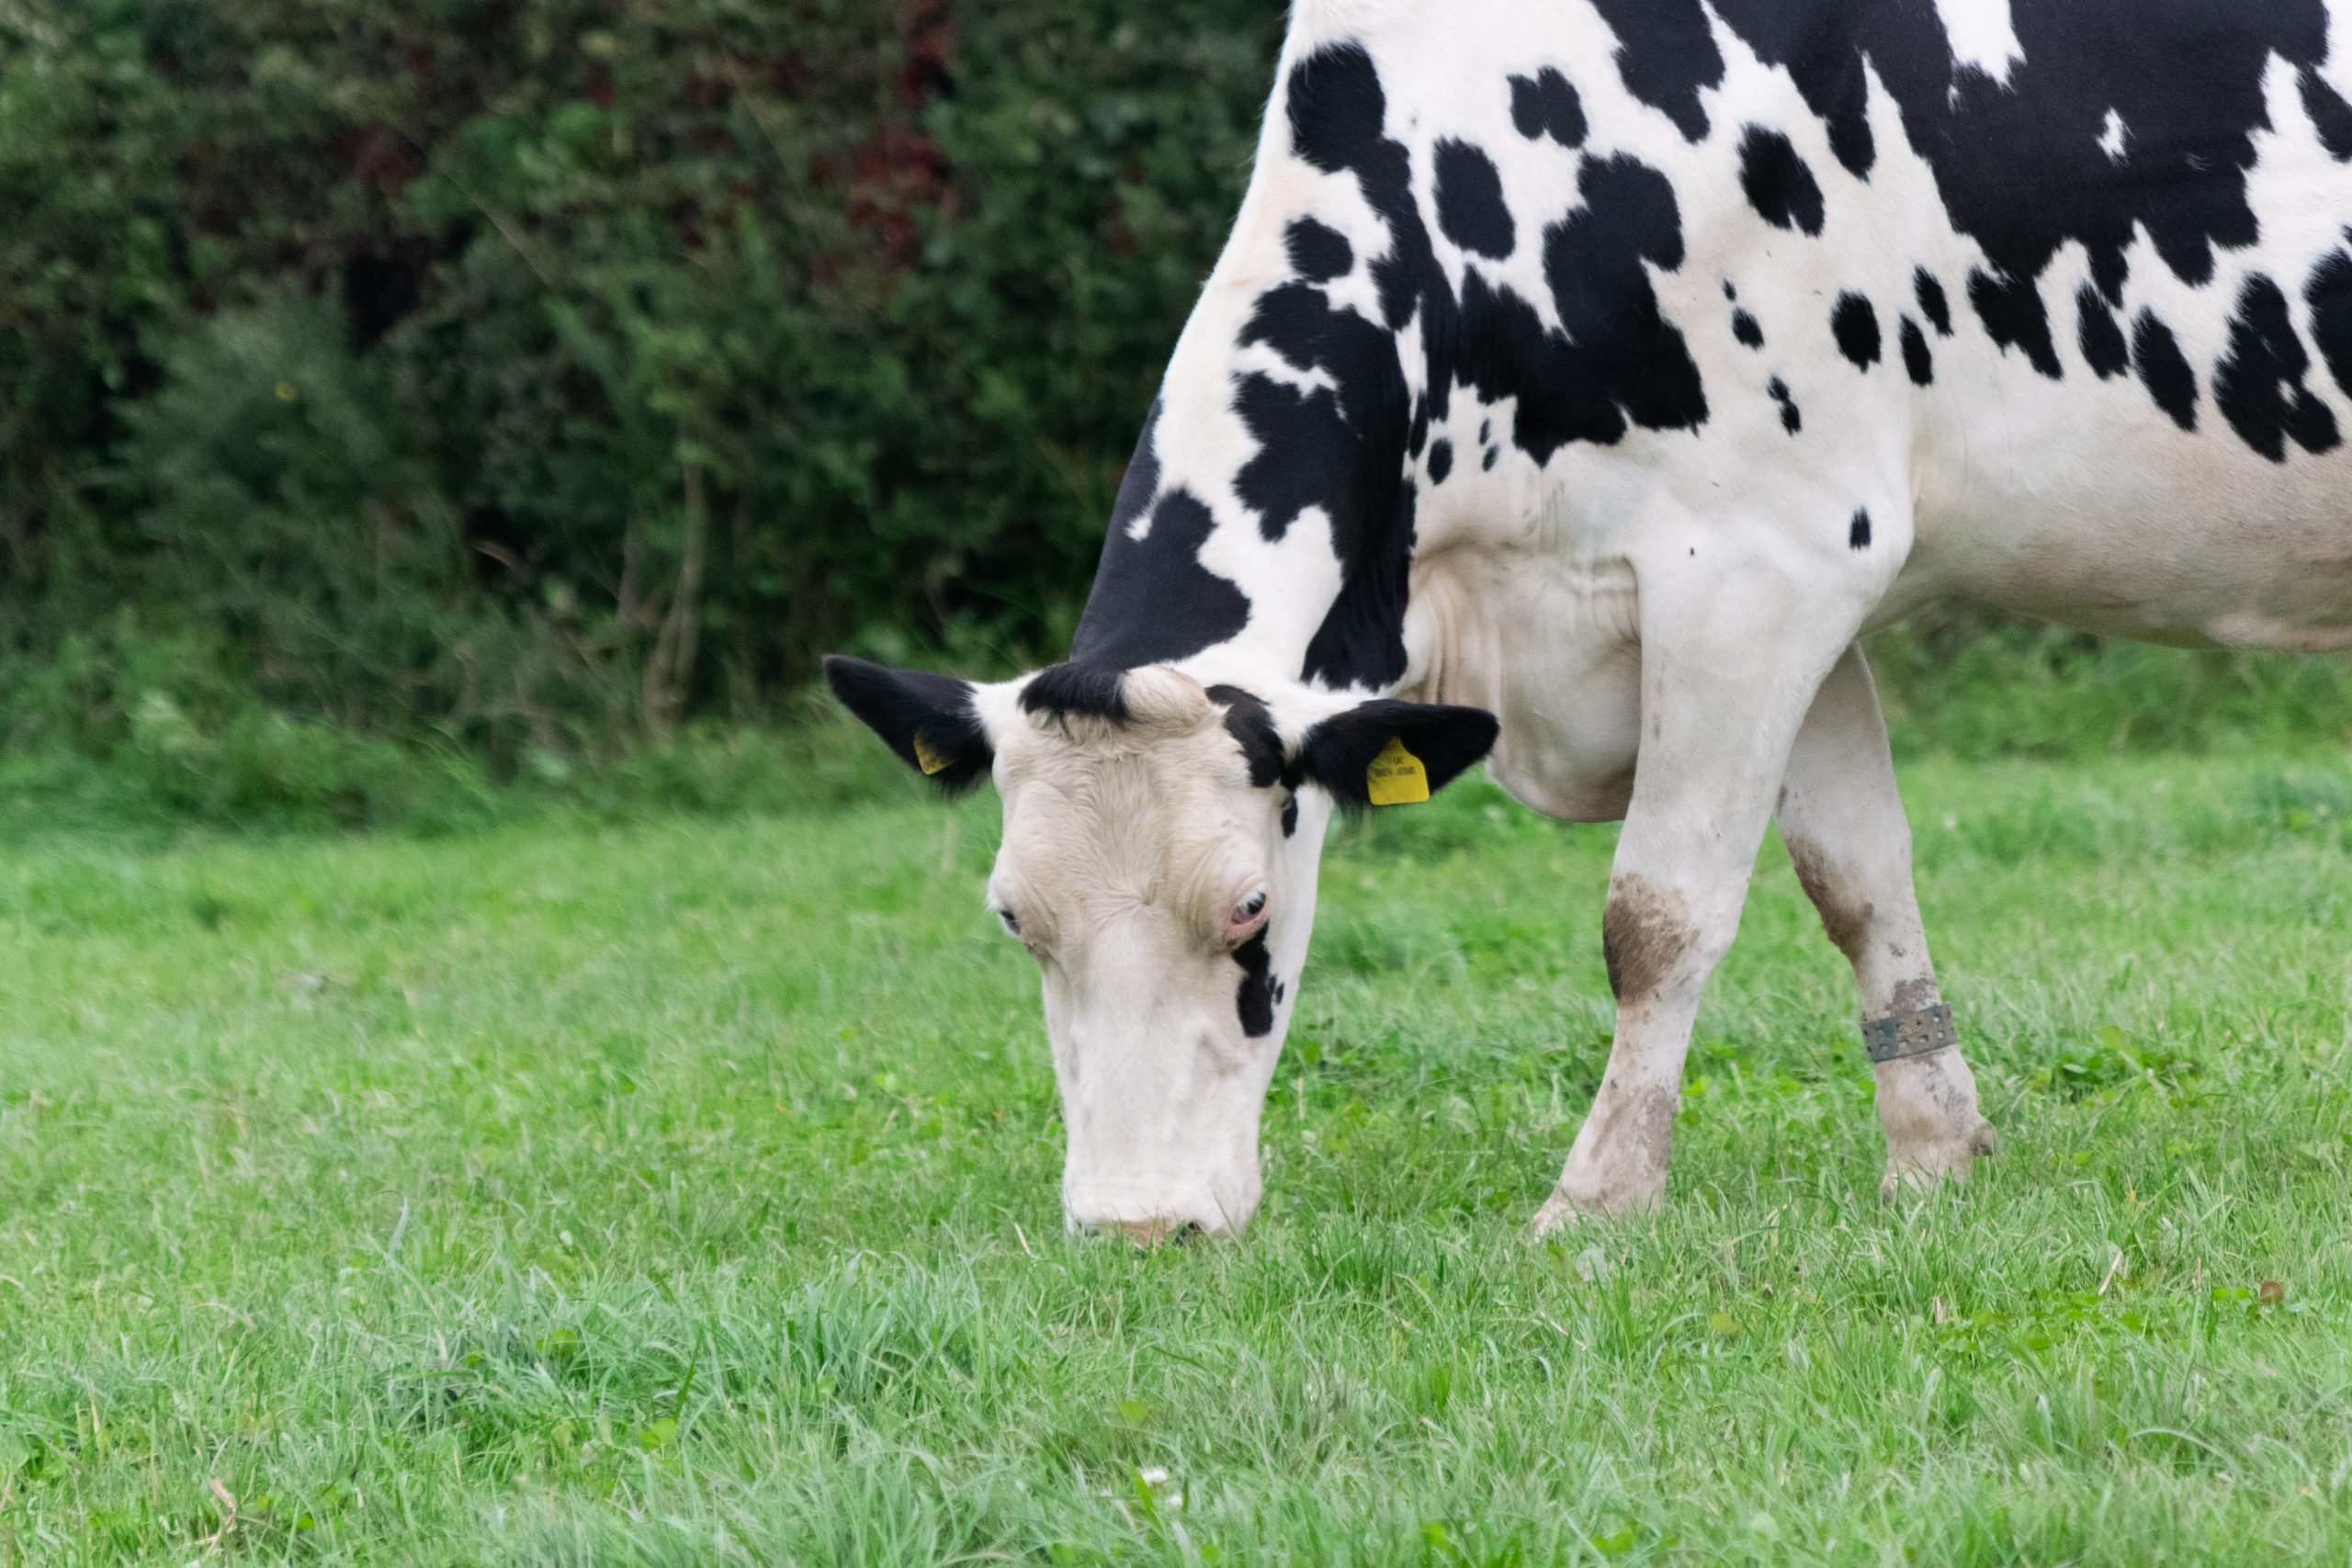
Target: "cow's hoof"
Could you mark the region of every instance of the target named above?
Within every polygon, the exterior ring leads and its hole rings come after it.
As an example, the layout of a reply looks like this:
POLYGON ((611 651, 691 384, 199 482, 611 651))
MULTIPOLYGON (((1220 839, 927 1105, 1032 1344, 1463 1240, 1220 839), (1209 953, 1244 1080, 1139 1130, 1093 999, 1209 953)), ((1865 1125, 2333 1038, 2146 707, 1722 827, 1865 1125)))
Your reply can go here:
POLYGON ((1536 1213, 1529 1225, 1532 1238, 1540 1240, 1555 1234, 1565 1232, 1588 1222, 1591 1216, 1564 1192, 1555 1190, 1536 1213))
POLYGON ((1612 1185, 1591 1196, 1573 1194, 1564 1187, 1557 1187, 1531 1221, 1531 1233, 1537 1240, 1579 1224, 1589 1224, 1603 1219, 1655 1213, 1662 1206, 1663 1179, 1612 1185))
POLYGON ((1553 1193, 1532 1223, 1534 1235, 1544 1236, 1577 1219, 1655 1212, 1662 1203, 1679 1098, 1677 1089, 1653 1086, 1626 1090, 1606 1078, 1571 1148, 1553 1193))
POLYGON ((1998 1147, 1998 1135, 1990 1123, 1980 1117, 1967 1138, 1914 1146, 1898 1153, 1891 1151, 1879 1192, 1883 1201, 1891 1201, 1906 1192, 1931 1192, 1946 1181, 1965 1182, 1975 1157, 1993 1155, 1998 1147))

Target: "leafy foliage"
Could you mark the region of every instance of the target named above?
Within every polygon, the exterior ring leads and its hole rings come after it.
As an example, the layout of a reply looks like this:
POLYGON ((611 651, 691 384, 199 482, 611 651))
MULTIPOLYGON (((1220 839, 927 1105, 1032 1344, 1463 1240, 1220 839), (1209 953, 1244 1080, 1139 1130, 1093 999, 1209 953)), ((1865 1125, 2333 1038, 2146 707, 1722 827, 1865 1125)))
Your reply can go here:
POLYGON ((665 732, 690 711, 769 716, 828 645, 1001 665, 1064 640, 1153 378, 1238 198, 1281 17, 1266 7, 1208 0, 1142 12, 1093 0, 998 7, 719 0, 620 9, 579 0, 360 5, 355 0, 105 0, 84 8, 0 6, 0 457, 13 477, 0 508, 0 647, 100 667, 91 706, 40 702, 21 673, 0 682, 11 741, 119 744, 154 672, 104 651, 173 638, 232 687, 348 728, 442 732, 497 754, 665 732))

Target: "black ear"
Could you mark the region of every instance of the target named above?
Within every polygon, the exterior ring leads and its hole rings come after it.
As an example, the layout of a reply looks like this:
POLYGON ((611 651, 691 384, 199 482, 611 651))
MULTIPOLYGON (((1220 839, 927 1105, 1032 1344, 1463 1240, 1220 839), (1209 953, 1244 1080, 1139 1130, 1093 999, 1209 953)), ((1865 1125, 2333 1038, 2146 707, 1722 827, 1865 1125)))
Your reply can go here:
POLYGON ((1296 760, 1304 774, 1327 789, 1345 807, 1410 803, 1426 799, 1487 754, 1498 734, 1498 721, 1488 712, 1472 707, 1374 699, 1318 723, 1307 731, 1296 760))
POLYGON ((989 770, 994 753, 973 703, 974 686, 964 680, 927 672, 892 670, 844 655, 829 655, 822 661, 828 683, 837 699, 878 734, 904 761, 926 774, 951 795, 974 787, 989 770))

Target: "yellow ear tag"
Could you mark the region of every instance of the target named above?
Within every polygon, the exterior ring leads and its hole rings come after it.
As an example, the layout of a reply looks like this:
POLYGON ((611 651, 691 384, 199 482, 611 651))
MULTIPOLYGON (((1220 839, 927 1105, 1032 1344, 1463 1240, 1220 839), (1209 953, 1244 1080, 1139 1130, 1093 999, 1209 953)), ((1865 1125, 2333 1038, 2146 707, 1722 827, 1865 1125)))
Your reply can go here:
POLYGON ((926 775, 935 775, 951 766, 951 760, 933 748, 920 732, 912 738, 912 747, 922 772, 926 775))
POLYGON ((1367 768, 1366 789, 1372 805, 1386 806, 1424 802, 1430 798, 1428 777, 1421 761, 1405 749, 1400 739, 1393 736, 1367 768))

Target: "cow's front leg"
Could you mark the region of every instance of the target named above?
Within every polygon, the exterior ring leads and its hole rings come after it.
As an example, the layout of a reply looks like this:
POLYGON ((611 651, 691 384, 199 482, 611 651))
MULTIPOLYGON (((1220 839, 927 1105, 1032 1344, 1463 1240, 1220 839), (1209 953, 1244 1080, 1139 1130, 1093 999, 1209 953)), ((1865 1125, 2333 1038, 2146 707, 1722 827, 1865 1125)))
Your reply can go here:
POLYGON ((1863 999, 1863 1035, 1877 1075, 1877 1106, 1889 1153, 1882 1194, 1892 1195, 1901 1185, 1929 1186, 1946 1175, 1964 1179, 1973 1156, 1993 1151, 1993 1129, 1979 1113, 1975 1086, 1939 990, 1917 906, 1911 863, 1911 841, 1871 679, 1859 649, 1849 649, 1823 684, 1793 747, 1776 815, 1800 880, 1830 936, 1851 963, 1863 999))
POLYGON ((1828 606, 1770 564, 1730 577, 1643 576, 1642 590, 1642 733, 1635 773, 1603 918, 1604 950, 1617 1009, 1615 1037, 1594 1103, 1573 1145, 1555 1190, 1534 1220, 1538 1235, 1579 1213, 1613 1213, 1656 1208, 1663 1192, 1688 1042, 1705 982, 1733 941, 1755 862, 1795 737, 1821 682, 1859 625, 1865 607, 1859 599, 1828 606))

